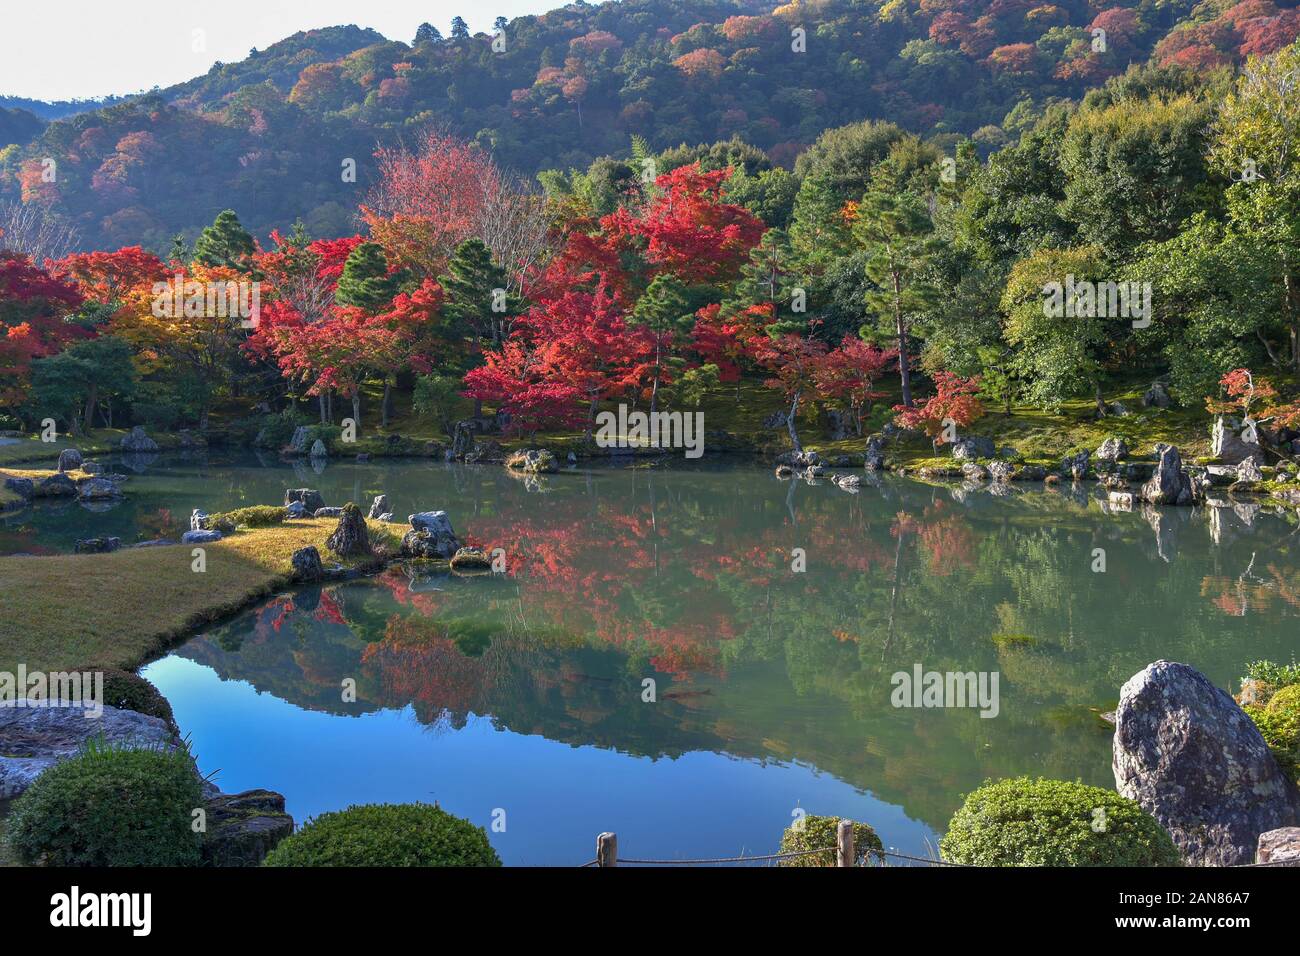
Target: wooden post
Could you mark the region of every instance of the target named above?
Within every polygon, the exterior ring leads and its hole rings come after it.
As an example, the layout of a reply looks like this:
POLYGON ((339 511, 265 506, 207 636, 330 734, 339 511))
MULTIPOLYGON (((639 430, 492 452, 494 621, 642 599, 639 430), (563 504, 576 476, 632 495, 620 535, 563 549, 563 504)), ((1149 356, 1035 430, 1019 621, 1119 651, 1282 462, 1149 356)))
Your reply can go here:
POLYGON ((836 863, 837 867, 852 867, 854 863, 854 837, 852 820, 842 819, 838 822, 837 835, 836 863))
POLYGON ((615 833, 605 832, 598 835, 596 852, 599 867, 615 867, 617 863, 617 837, 615 833))

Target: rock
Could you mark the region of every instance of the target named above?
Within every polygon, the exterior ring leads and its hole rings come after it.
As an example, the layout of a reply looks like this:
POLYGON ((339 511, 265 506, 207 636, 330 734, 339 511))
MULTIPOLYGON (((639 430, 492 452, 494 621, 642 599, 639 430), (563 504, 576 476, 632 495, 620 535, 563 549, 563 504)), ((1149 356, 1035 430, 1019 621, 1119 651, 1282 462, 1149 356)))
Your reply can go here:
POLYGON ((332 506, 328 506, 317 509, 312 516, 316 518, 321 518, 340 517, 343 513, 343 507, 332 506))
POLYGON ((326 545, 329 550, 342 557, 371 555, 372 550, 367 527, 359 507, 355 503, 349 502, 343 507, 336 530, 326 539, 326 545))
POLYGON ((1165 385, 1159 382, 1154 382, 1142 396, 1141 403, 1144 407, 1168 408, 1171 404, 1171 398, 1165 385))
POLYGON ((1117 510, 1132 510, 1134 503, 1134 496, 1131 492, 1109 491, 1107 497, 1107 502, 1117 510))
POLYGON ((129 545, 132 548, 142 548, 177 545, 176 541, 168 539, 153 539, 129 545))
POLYGON ((1247 482, 1261 482, 1264 478, 1256 459, 1248 457, 1242 460, 1237 466, 1237 480, 1247 482))
POLYGON ((309 430, 307 426, 297 426, 294 431, 286 450, 294 454, 303 455, 307 453, 308 449, 309 430))
POLYGON ((156 442, 146 436, 143 426, 135 426, 128 435, 121 440, 120 447, 123 452, 156 452, 160 449, 156 442))
POLYGON ((991 462, 988 467, 988 473, 994 482, 1005 483, 1011 481, 1014 473, 1014 469, 1012 465, 1005 461, 999 459, 991 462))
POLYGON ((1283 827, 1300 825, 1300 791, 1285 777, 1253 722, 1229 696, 1189 665, 1160 660, 1146 667, 1122 686, 1113 745, 1113 770, 1118 792, 1138 802, 1167 829, 1187 862, 1197 865, 1236 865, 1253 862, 1260 834, 1283 827))
POLYGON ((450 567, 454 570, 462 571, 467 570, 491 570, 491 560, 487 553, 480 548, 462 547, 455 552, 450 561, 450 567))
POLYGON ((1112 403, 1109 407, 1110 414, 1119 417, 1129 416, 1130 412, 1128 408, 1120 402, 1117 401, 1112 403))
POLYGON ((462 458, 467 463, 499 463, 505 461, 505 453, 501 446, 494 440, 475 444, 462 458))
POLYGON ((258 866, 271 850, 285 837, 293 833, 294 821, 285 811, 284 796, 269 790, 251 790, 236 794, 218 794, 205 800, 206 830, 202 838, 201 851, 203 865, 222 867, 258 866))
POLYGON ((371 461, 371 453, 357 453, 355 460, 359 463, 367 463, 371 461))
POLYGON ((1193 487, 1188 473, 1183 469, 1180 454, 1176 447, 1169 445, 1160 445, 1160 461, 1152 477, 1141 489, 1141 498, 1153 504, 1178 505, 1187 505, 1193 503, 1193 487))
POLYGON ((778 410, 770 414, 763 419, 762 424, 764 428, 772 429, 787 428, 788 417, 785 411, 778 410))
POLYGON ((215 530, 192 530, 182 534, 181 541, 182 544, 192 544, 209 543, 220 541, 223 537, 222 532, 215 530))
POLYGON ((850 421, 847 413, 839 409, 828 409, 826 413, 830 440, 839 441, 849 438, 850 430, 850 421))
POLYGON ((314 546, 307 546, 294 551, 291 557, 291 565, 293 569, 295 579, 301 581, 317 581, 323 576, 323 565, 318 549, 314 546))
POLYGON ((35 484, 32 479, 26 478, 15 478, 11 477, 4 480, 4 488, 14 492, 25 499, 33 497, 36 491, 35 484))
POLYGON ((328 457, 328 450, 321 439, 316 439, 311 448, 309 456, 313 459, 323 459, 328 457))
POLYGON ((1107 437, 1094 453, 1094 457, 1104 462, 1116 462, 1125 457, 1129 454, 1129 448, 1122 437, 1107 437))
POLYGON ((412 527, 403 537, 401 549, 403 556, 415 558, 449 559, 461 548, 445 511, 411 514, 408 519, 412 527))
POLYGON ((57 471, 64 472, 77 470, 83 465, 83 460, 81 452, 75 448, 68 448, 61 451, 58 458, 57 471))
POLYGON ((1244 678, 1241 682, 1241 689, 1237 699, 1238 703, 1243 706, 1251 705, 1256 706, 1263 706, 1276 688, 1268 683, 1252 678, 1244 678))
POLYGON ((1255 863, 1265 864, 1300 867, 1300 826, 1275 829, 1261 834, 1257 846, 1255 863))
POLYGON ((519 470, 529 474, 554 473, 557 469, 557 463, 553 454, 548 449, 528 449, 511 454, 506 461, 506 466, 513 470, 519 470))
POLYGON ((1090 454, 1086 451, 1080 451, 1076 455, 1067 457, 1062 461, 1062 472, 1076 481, 1081 480, 1086 477, 1089 468, 1090 454))
POLYGON ((970 435, 953 442, 951 451, 952 457, 959 459, 990 458, 994 457, 997 452, 995 443, 988 437, 970 435))
POLYGON ((473 450, 475 443, 473 422, 466 420, 456 422, 453 431, 452 445, 447 456, 451 459, 464 459, 473 450))
POLYGON ((39 497, 75 497, 78 493, 77 485, 66 474, 57 473, 41 480, 35 487, 34 496, 39 497))
POLYGON ((381 493, 373 499, 367 517, 372 519, 376 519, 387 513, 391 513, 391 511, 386 494, 381 493))
POLYGON ((105 470, 103 465, 96 461, 91 461, 87 460, 82 462, 81 469, 84 473, 92 475, 103 474, 105 470))
POLYGON ((777 478, 783 479, 787 479, 792 477, 794 473, 793 468, 787 464, 781 464, 776 467, 774 473, 777 478))
POLYGON ((981 465, 972 461, 966 461, 962 466, 961 470, 963 475, 968 481, 977 482, 981 482, 987 478, 990 473, 981 465))
POLYGON ((122 493, 116 484, 103 478, 92 478, 81 482, 78 486, 78 495, 81 500, 97 500, 110 499, 122 497, 122 493))
POLYGON ((163 719, 105 705, 99 718, 79 704, 72 703, 64 706, 0 707, 0 800, 18 796, 45 770, 80 751, 89 739, 102 736, 107 744, 128 747, 173 749, 180 745, 169 725, 163 719))
POLYGON ((855 474, 836 475, 832 480, 835 485, 844 490, 857 490, 860 486, 862 482, 861 477, 855 474))
POLYGON ((1259 462, 1264 460, 1263 453, 1254 434, 1253 429, 1248 426, 1242 437, 1238 437, 1223 416, 1217 416, 1212 431, 1212 454, 1224 464, 1235 465, 1249 458, 1259 462))
POLYGON ((569 465, 574 465, 578 464, 578 458, 575 452, 571 451, 568 452, 566 460, 569 465))
POLYGON ((78 554, 95 554, 112 552, 121 549, 121 539, 117 537, 100 537, 87 539, 77 540, 74 545, 74 552, 78 554))
POLYGON ((300 489, 286 489, 284 496, 284 504, 287 508, 294 502, 301 502, 306 512, 313 513, 326 505, 323 498, 319 492, 313 489, 302 488, 300 489))
POLYGON ((302 501, 294 501, 285 506, 285 515, 287 519, 299 519, 307 516, 307 511, 305 506, 302 501))
POLYGON ((208 513, 198 509, 193 509, 190 518, 190 531, 207 530, 210 517, 208 513))

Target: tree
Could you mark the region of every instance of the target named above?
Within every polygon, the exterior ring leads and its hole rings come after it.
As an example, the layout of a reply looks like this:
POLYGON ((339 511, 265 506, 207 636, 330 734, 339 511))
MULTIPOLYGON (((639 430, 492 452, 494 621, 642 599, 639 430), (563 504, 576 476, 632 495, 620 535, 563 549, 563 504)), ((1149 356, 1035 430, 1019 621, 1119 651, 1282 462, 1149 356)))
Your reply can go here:
POLYGON ((867 194, 857 212, 854 233, 866 254, 866 273, 876 288, 866 295, 867 313, 876 319, 876 327, 863 326, 867 336, 888 325, 897 343, 899 372, 904 407, 912 407, 910 340, 912 320, 932 303, 936 291, 926 282, 926 272, 938 252, 930 220, 920 199, 911 193, 889 194, 882 190, 874 190, 867 194))
POLYGON ((630 326, 646 330, 650 335, 653 343, 653 360, 651 373, 650 413, 654 414, 658 407, 658 398, 661 381, 670 380, 669 368, 678 363, 675 355, 684 337, 690 330, 693 320, 685 284, 673 273, 661 273, 653 279, 646 291, 638 300, 629 320, 630 326))
POLYGON ((825 343, 812 337, 811 333, 800 335, 781 331, 774 325, 768 329, 768 335, 756 337, 753 341, 753 351, 758 363, 772 373, 772 377, 765 381, 766 386, 782 393, 789 406, 786 416, 787 428, 794 451, 801 452, 802 448, 797 432, 796 420, 801 399, 809 392, 815 392, 827 351, 825 343))
POLYGON ((416 47, 435 44, 441 42, 443 38, 440 31, 436 27, 426 22, 420 24, 417 28, 413 43, 416 47))
POLYGON ((71 341, 88 336, 90 332, 79 325, 64 320, 82 306, 84 299, 73 283, 51 275, 43 269, 36 267, 26 255, 0 250, 0 388, 0 404, 18 404, 29 383, 30 364, 35 359, 54 354, 71 341))
POLYGON ((446 315, 486 346, 499 348, 512 331, 514 323, 522 311, 522 304, 518 296, 511 292, 505 270, 494 261, 490 250, 481 239, 471 238, 461 243, 448 263, 447 272, 440 281, 447 295, 446 315))
POLYGON ((132 359, 132 349, 128 343, 114 336, 102 336, 75 343, 63 352, 34 362, 32 370, 32 404, 44 414, 56 414, 68 421, 74 434, 92 429, 98 403, 105 398, 129 400, 135 392, 137 376, 132 359))
POLYGON ((921 407, 895 406, 897 413, 896 421, 901 427, 921 429, 939 444, 944 444, 943 433, 949 422, 958 427, 965 427, 984 415, 984 408, 977 396, 979 385, 978 379, 963 379, 951 372, 939 371, 933 375, 936 392, 921 407))
POLYGON ((401 277, 390 271, 382 246, 374 242, 363 242, 354 248, 347 259, 337 285, 335 300, 340 306, 354 306, 369 314, 376 314, 387 307, 397 293, 401 277))
POLYGON ((452 40, 457 41, 469 39, 470 35, 468 27, 465 20, 459 16, 452 17, 450 28, 452 40))
POLYGON ((874 389, 874 384, 887 367, 897 358, 897 352, 877 348, 854 336, 846 335, 838 348, 830 351, 814 370, 814 382, 819 396, 825 400, 841 401, 845 404, 856 435, 862 436, 864 417, 872 401, 884 397, 885 393, 874 389))
POLYGON ((193 254, 195 262, 207 267, 223 267, 243 272, 249 269, 251 260, 256 250, 253 238, 244 228, 233 210, 227 209, 218 214, 212 225, 206 227, 195 242, 193 254))

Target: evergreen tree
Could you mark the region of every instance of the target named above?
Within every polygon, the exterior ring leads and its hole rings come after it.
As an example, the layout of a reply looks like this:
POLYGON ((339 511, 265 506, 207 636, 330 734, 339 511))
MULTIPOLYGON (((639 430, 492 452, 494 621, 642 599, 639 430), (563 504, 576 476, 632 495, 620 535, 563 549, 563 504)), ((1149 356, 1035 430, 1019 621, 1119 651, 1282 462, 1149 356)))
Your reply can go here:
POLYGON ((461 40, 468 39, 470 35, 466 21, 458 15, 451 20, 451 38, 454 40, 461 40))
POLYGON ((193 252, 194 261, 209 267, 223 266, 245 271, 250 269, 250 261, 255 252, 254 238, 244 228, 233 210, 227 209, 218 214, 212 225, 205 228, 196 241, 193 252))
POLYGON ((436 27, 426 22, 419 25, 416 32, 413 43, 416 47, 435 44, 441 42, 443 38, 440 31, 436 27))
POLYGON ((447 297, 443 310, 446 316, 463 330, 495 348, 499 348, 507 336, 514 319, 520 314, 522 304, 518 296, 508 291, 506 271, 493 261, 491 251, 479 238, 464 240, 456 249, 448 264, 448 272, 439 280, 447 297))
POLYGON ((362 242, 349 255, 338 283, 335 300, 340 305, 358 307, 371 314, 377 313, 390 303, 399 290, 400 275, 390 274, 383 249, 379 244, 372 242, 362 242))
POLYGON ((663 273, 654 278, 645 292, 638 300, 629 319, 630 324, 648 329, 654 336, 654 353, 650 408, 651 415, 656 411, 659 388, 666 366, 681 365, 674 355, 677 344, 688 334, 694 319, 686 286, 675 274, 663 273))

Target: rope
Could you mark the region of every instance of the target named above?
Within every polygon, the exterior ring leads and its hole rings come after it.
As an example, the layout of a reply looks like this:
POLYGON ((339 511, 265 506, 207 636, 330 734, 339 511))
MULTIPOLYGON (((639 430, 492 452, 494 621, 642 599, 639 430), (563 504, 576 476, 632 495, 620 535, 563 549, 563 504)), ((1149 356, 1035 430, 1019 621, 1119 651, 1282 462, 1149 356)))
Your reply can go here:
POLYGON ((756 856, 744 856, 728 858, 677 860, 651 860, 618 858, 617 862, 635 865, 698 865, 743 862, 752 862, 768 860, 793 858, 836 851, 836 847, 829 847, 820 849, 756 856))
POLYGON ((873 851, 885 856, 889 856, 909 860, 926 863, 931 865, 957 867, 967 867, 971 866, 967 864, 962 864, 936 859, 913 856, 890 850, 883 850, 881 851, 873 851))

